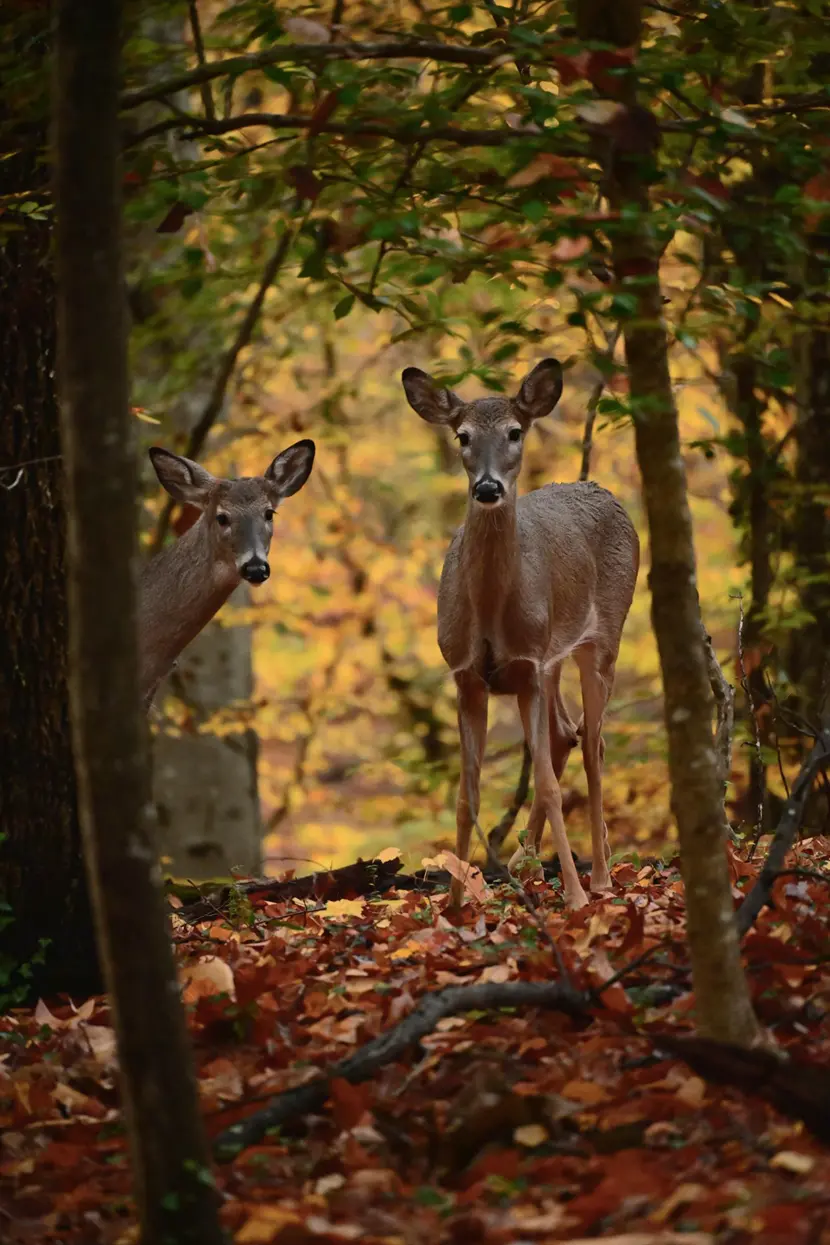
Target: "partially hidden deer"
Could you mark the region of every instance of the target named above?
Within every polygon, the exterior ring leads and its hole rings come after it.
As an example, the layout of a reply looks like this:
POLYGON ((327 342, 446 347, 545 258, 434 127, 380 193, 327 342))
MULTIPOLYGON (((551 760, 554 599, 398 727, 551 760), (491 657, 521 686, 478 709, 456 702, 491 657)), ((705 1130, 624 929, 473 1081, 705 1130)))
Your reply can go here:
POLYGON ((275 512, 282 501, 302 489, 312 471, 315 449, 313 440, 301 440, 278 454, 261 477, 229 479, 215 477, 200 464, 155 446, 148 451, 159 481, 173 499, 202 511, 199 518, 174 544, 160 552, 145 565, 140 573, 138 613, 141 696, 148 711, 159 684, 172 668, 179 654, 204 628, 243 579, 252 584, 263 584, 270 576, 269 557, 275 512))
MULTIPOLYGON (((565 903, 578 908, 587 902, 566 836, 559 780, 580 733, 588 787, 592 841, 591 891, 609 889, 609 849, 602 802, 603 718, 612 688, 623 626, 632 602, 639 564, 639 538, 626 512, 610 492, 593 483, 550 484, 517 499, 517 486, 526 435, 532 423, 554 411, 563 387, 561 364, 550 358, 539 363, 524 380, 515 398, 487 397, 467 402, 412 366, 403 371, 402 382, 409 404, 427 423, 450 426, 458 442, 469 482, 466 520, 453 539, 445 559, 438 596, 438 641, 443 656, 456 680, 462 773, 457 802, 457 856, 466 863, 480 802, 480 774, 486 741, 489 694, 515 696, 534 767, 534 794, 525 842, 537 855, 547 820, 561 864, 565 903), (562 664, 570 656, 577 662, 584 716, 579 727, 572 722, 559 690, 562 664)), ((463 882, 453 878, 450 901, 457 906, 463 901, 463 882)), ((509 862, 513 870, 526 854, 520 846, 509 862)))

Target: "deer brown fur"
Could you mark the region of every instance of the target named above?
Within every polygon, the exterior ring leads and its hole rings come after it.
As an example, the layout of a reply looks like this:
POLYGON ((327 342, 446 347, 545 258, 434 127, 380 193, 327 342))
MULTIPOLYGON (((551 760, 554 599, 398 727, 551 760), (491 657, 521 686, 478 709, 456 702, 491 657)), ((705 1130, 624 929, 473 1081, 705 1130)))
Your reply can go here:
POLYGON ((305 484, 313 465, 315 449, 313 441, 303 439, 276 456, 261 478, 218 479, 196 462, 155 447, 149 453, 160 482, 176 501, 199 508, 201 515, 180 539, 146 563, 140 575, 138 613, 141 695, 148 710, 161 680, 168 674, 182 650, 200 633, 243 579, 253 584, 264 582, 270 576, 269 555, 274 514, 283 499, 296 493, 305 484))
MULTIPOLYGON (((409 404, 428 422, 453 428, 470 482, 466 520, 453 539, 444 564, 438 599, 438 641, 456 682, 462 762, 457 808, 457 856, 467 862, 472 829, 478 818, 481 768, 485 746, 489 694, 515 696, 534 766, 535 791, 525 841, 537 853, 546 820, 550 823, 561 864, 566 903, 575 907, 587 902, 565 833, 559 780, 578 735, 559 692, 563 660, 573 657, 579 669, 583 707, 582 752, 588 784, 592 839, 592 891, 609 887, 607 833, 602 810, 603 718, 611 690, 623 626, 631 604, 639 566, 639 539, 624 509, 608 491, 592 483, 552 484, 517 499, 517 487, 525 436, 533 421, 552 412, 562 392, 562 370, 556 359, 545 359, 526 377, 515 398, 491 397, 466 402, 416 368, 407 368, 401 377, 409 404)), ((454 879, 451 899, 460 904, 464 886, 454 879)), ((510 862, 513 868, 524 855, 520 847, 510 862)))

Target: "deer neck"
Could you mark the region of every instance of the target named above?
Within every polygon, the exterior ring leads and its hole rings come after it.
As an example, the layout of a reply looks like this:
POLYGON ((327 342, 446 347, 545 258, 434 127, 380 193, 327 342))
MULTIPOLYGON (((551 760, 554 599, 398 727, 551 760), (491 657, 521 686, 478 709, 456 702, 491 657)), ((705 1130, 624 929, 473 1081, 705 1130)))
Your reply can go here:
POLYGON ((208 542, 204 519, 200 518, 177 542, 154 557, 142 570, 139 582, 139 641, 141 656, 142 693, 146 695, 169 671, 182 651, 215 615, 241 580, 235 569, 214 559, 208 542))
POLYGON ((487 510, 469 500, 462 539, 461 558, 464 578, 472 607, 482 633, 486 636, 498 622, 504 605, 518 578, 520 558, 516 510, 516 490, 510 490, 505 502, 495 510, 487 510))

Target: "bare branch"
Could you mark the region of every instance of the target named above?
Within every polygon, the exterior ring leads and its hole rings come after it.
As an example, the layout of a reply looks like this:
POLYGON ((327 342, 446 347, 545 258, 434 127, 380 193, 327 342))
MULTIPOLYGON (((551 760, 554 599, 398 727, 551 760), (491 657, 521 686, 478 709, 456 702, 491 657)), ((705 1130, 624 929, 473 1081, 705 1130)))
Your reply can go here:
MULTIPOLYGON (((198 11, 197 0, 188 0, 190 23, 197 60, 203 69, 206 65, 206 61, 204 45, 198 11)), ((215 112, 212 91, 208 81, 200 83, 200 93, 206 117, 212 122, 215 118, 215 112)))
MULTIPOLYGON (((211 393, 200 418, 190 433, 184 455, 192 459, 197 458, 201 452, 208 435, 222 409, 227 388, 235 369, 239 354, 250 342, 263 305, 266 294, 285 262, 296 233, 296 229, 286 228, 266 266, 256 293, 250 303, 232 344, 222 362, 211 393)), ((169 526, 175 503, 171 497, 166 502, 160 515, 151 541, 150 552, 151 556, 159 551, 163 545, 169 526)))
POLYGON ((744 900, 736 915, 737 926, 740 936, 746 934, 762 910, 770 901, 772 887, 777 877, 781 875, 787 854, 792 846, 801 822, 806 804, 816 776, 830 764, 830 729, 821 729, 815 745, 794 782, 790 797, 786 802, 762 870, 755 884, 744 900))
POLYGON ((253 127, 265 127, 275 130, 303 130, 314 126, 315 132, 350 137, 369 137, 384 138, 409 146, 434 141, 445 141, 463 146, 500 147, 519 140, 542 142, 547 150, 582 158, 591 155, 586 147, 559 139, 551 129, 501 127, 493 130, 465 129, 453 126, 421 127, 416 125, 396 127, 373 122, 336 123, 331 121, 321 124, 309 116, 269 113, 249 113, 212 122, 194 115, 170 117, 127 138, 124 145, 126 149, 173 129, 189 126, 186 138, 216 137, 253 127))
POLYGON ((251 54, 238 56, 208 63, 165 80, 123 95, 121 101, 122 110, 132 109, 144 103, 165 97, 227 75, 237 76, 278 64, 318 64, 333 60, 400 60, 404 59, 427 60, 473 67, 490 65, 501 58, 510 61, 503 44, 475 48, 444 44, 436 41, 413 40, 406 42, 396 40, 373 43, 331 43, 280 45, 251 54))

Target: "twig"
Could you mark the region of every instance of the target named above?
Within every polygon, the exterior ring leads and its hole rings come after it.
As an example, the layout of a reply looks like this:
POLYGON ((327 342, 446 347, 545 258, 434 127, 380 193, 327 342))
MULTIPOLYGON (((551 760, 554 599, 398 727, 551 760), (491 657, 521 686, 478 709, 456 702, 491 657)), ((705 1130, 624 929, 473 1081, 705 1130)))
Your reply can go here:
POLYGON ((478 838, 485 851, 489 865, 499 879, 510 887, 530 917, 541 936, 551 949, 562 981, 568 989, 572 989, 569 973, 557 941, 551 934, 542 920, 535 904, 522 885, 510 872, 506 865, 498 859, 485 836, 477 817, 473 817, 473 824, 478 838))
POLYGON ((62 460, 62 454, 56 454, 20 462, 6 466, 0 466, 0 487, 10 492, 20 483, 24 470, 29 467, 62 460), (8 484, 3 478, 6 474, 12 472, 16 473, 12 483, 8 484))
MULTIPOLYGON (((278 244, 265 267, 258 289, 247 309, 234 341, 223 359, 209 398, 198 421, 190 432, 185 452, 187 458, 196 458, 200 454, 208 435, 223 407, 226 391, 235 369, 239 355, 250 342, 264 302, 266 294, 281 269, 296 235, 296 228, 286 228, 278 244)), ((150 545, 150 556, 162 549, 176 502, 169 497, 161 511, 150 545)))
POLYGON ((774 688, 768 672, 764 671, 764 678, 769 697, 774 707, 775 746, 779 773, 785 793, 787 799, 790 795, 790 789, 784 768, 781 747, 779 728, 779 719, 781 715, 781 708, 774 688))
MULTIPOLYGON (((197 0, 188 0, 190 22, 196 56, 200 67, 204 68, 207 64, 197 4, 197 0)), ((215 110, 211 87, 208 81, 203 81, 200 85, 200 93, 206 117, 211 121, 215 121, 215 110)))
MULTIPOLYGON (((590 463, 593 444, 593 432, 598 404, 606 384, 606 377, 601 374, 592 391, 588 403, 582 443, 582 457, 580 471, 578 479, 583 482, 588 481, 590 473, 590 463)), ((604 360, 612 361, 621 330, 618 324, 612 332, 608 340, 607 350, 603 354, 604 360)))
POLYGON ((463 146, 500 147, 520 142, 544 144, 546 150, 554 150, 559 154, 586 159, 590 154, 584 145, 556 138, 556 131, 551 129, 501 127, 496 129, 469 129, 452 126, 437 126, 416 128, 412 125, 397 127, 374 122, 318 122, 311 116, 258 112, 230 117, 212 122, 192 114, 186 121, 180 116, 165 119, 127 138, 124 143, 125 150, 184 125, 189 127, 185 138, 216 137, 253 127, 261 127, 276 130, 303 130, 313 126, 317 134, 330 134, 345 137, 370 137, 385 138, 403 145, 421 144, 432 141, 442 141, 463 146))
POLYGON ((765 786, 763 782, 764 765, 759 725, 750 680, 745 669, 743 637, 745 620, 742 594, 737 593, 739 608, 739 618, 737 636, 738 659, 741 675, 741 685, 745 694, 753 728, 755 753, 759 777, 759 796, 753 840, 747 858, 752 861, 763 831, 765 807, 765 786))
POLYGON ((445 1017, 475 1011, 521 1006, 555 1009, 572 1016, 583 1015, 589 1004, 588 997, 572 988, 568 983, 520 982, 488 983, 449 988, 424 995, 411 1013, 391 1029, 372 1040, 352 1055, 330 1066, 325 1073, 274 1098, 268 1106, 219 1134, 214 1143, 215 1156, 222 1162, 233 1158, 240 1150, 261 1140, 267 1131, 291 1123, 323 1107, 330 1093, 331 1080, 341 1078, 355 1084, 371 1079, 380 1068, 404 1055, 416 1042, 434 1030, 439 1021, 445 1017))
POLYGON ((820 732, 812 751, 802 767, 793 785, 790 797, 785 804, 761 873, 735 915, 740 936, 746 934, 764 907, 770 902, 772 887, 776 879, 782 872, 786 857, 795 839, 816 775, 830 762, 830 729, 823 728, 820 732))

